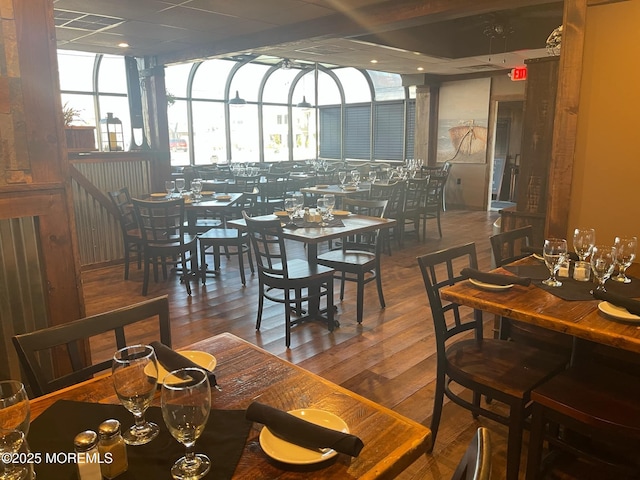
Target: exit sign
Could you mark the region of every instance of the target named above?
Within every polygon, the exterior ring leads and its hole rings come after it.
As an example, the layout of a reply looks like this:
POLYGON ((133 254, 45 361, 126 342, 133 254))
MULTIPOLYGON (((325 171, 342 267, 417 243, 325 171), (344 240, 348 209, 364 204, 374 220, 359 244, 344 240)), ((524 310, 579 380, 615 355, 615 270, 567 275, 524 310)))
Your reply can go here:
POLYGON ((522 81, 527 79, 527 67, 525 66, 520 66, 522 67, 517 67, 512 69, 510 75, 511 80, 514 81, 522 81))

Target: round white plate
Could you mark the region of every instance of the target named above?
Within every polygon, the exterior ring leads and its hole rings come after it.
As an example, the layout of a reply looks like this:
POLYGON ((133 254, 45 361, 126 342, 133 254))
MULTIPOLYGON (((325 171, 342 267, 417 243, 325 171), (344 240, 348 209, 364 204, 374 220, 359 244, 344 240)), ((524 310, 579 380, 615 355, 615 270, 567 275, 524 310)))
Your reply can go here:
MULTIPOLYGON (((261 430, 259 438, 260 444, 264 452, 273 459, 284 463, 304 465, 322 462, 331 458, 337 455, 336 451, 332 449, 328 449, 324 452, 308 449, 281 439, 272 434, 266 426, 261 430)), ((316 409, 299 409, 290 411, 288 413, 317 425, 347 433, 350 433, 347 424, 339 417, 329 412, 316 409)))
MULTIPOLYGON (((217 365, 217 361, 215 357, 207 352, 197 351, 179 351, 179 353, 201 367, 209 371, 213 371, 217 365)), ((162 384, 165 377, 169 372, 158 362, 158 384, 162 384)))
POLYGON ((482 289, 496 291, 506 290, 512 288, 515 284, 499 285, 482 282, 472 278, 468 278, 469 282, 478 287, 482 289))
POLYGON ((231 195, 219 195, 214 198, 217 200, 222 201, 226 201, 231 199, 231 195))
POLYGON ((621 307, 617 306, 605 301, 603 301, 598 304, 598 309, 602 312, 614 318, 629 321, 636 322, 640 322, 640 316, 631 313, 627 310, 621 307))

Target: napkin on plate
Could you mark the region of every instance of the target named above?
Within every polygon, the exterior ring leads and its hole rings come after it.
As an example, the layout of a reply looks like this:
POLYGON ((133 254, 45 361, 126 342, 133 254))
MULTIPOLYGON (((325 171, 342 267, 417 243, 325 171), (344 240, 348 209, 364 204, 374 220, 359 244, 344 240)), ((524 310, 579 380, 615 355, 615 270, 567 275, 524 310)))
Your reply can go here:
POLYGON ((611 304, 620 307, 624 308, 632 314, 640 316, 640 301, 609 292, 604 292, 594 289, 593 293, 593 297, 600 300, 606 301, 611 304))
POLYGON ((476 269, 470 268, 463 268, 460 273, 463 277, 470 278, 486 283, 497 285, 502 285, 517 284, 525 286, 529 286, 531 282, 530 278, 501 274, 482 272, 476 269))
POLYGON ((319 426, 280 410, 254 401, 246 410, 246 419, 263 424, 276 436, 284 440, 309 449, 330 448, 338 452, 357 457, 364 446, 362 440, 354 435, 319 426))
POLYGON ((155 341, 150 344, 154 348, 158 362, 169 372, 183 368, 199 368, 205 370, 209 379, 210 385, 213 387, 217 387, 217 381, 214 373, 209 371, 198 365, 186 357, 173 350, 160 342, 155 341))

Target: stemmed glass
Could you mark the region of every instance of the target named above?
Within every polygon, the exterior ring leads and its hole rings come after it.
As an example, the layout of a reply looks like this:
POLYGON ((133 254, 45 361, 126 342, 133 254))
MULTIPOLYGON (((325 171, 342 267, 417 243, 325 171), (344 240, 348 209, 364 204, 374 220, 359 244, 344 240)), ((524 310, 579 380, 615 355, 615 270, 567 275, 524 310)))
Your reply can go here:
POLYGON ((357 170, 352 170, 351 173, 351 177, 354 184, 357 187, 359 183, 360 179, 360 172, 357 170))
POLYGON ((297 210, 296 201, 296 199, 292 197, 289 197, 284 199, 284 207, 286 212, 287 212, 289 219, 289 224, 294 224, 293 219, 295 214, 297 210))
POLYGON ((123 433, 125 443, 132 445, 142 445, 149 442, 159 434, 159 427, 154 423, 145 421, 144 415, 152 400, 155 392, 158 379, 158 369, 156 356, 153 347, 146 345, 135 345, 120 349, 114 355, 112 363, 112 375, 115 391, 123 406, 134 415, 135 424, 123 433))
POLYGON ((177 178, 175 181, 175 186, 178 191, 178 192, 181 197, 183 192, 184 192, 186 185, 185 179, 183 178, 177 178))
POLYGON ((611 279, 623 283, 630 283, 631 279, 625 275, 626 270, 632 263, 636 256, 637 241, 637 237, 633 236, 631 237, 616 237, 615 240, 614 245, 616 249, 616 263, 618 266, 618 274, 611 279))
POLYGON ((335 196, 332 194, 324 194, 323 197, 325 201, 325 206, 327 210, 327 215, 329 219, 333 218, 333 217, 332 213, 335 206, 335 196))
POLYGON ((543 248, 543 255, 546 265, 550 272, 550 277, 547 279, 541 282, 547 286, 558 287, 563 285, 556 277, 557 272, 564 261, 568 253, 567 243, 565 239, 550 238, 545 240, 543 248))
POLYGON ((191 188, 194 194, 194 198, 196 202, 197 202, 202 199, 202 195, 201 194, 203 186, 202 183, 202 179, 198 178, 191 180, 191 188))
POLYGON ((26 450, 26 436, 29 430, 30 418, 30 403, 22 383, 14 380, 0 381, 0 479, 19 479, 26 478, 30 469, 29 465, 4 461, 7 454, 14 454, 26 450))
POLYGON ((326 199, 323 197, 321 197, 317 199, 317 208, 316 206, 317 211, 321 216, 322 220, 320 224, 320 226, 327 226, 328 224, 326 223, 327 217, 327 212, 328 210, 326 204, 326 199))
POLYGON ((171 180, 169 181, 165 181, 165 188, 167 192, 167 199, 170 199, 176 187, 175 181, 171 180))
POLYGON ((304 208, 305 198, 304 200, 304 196, 305 195, 300 192, 295 192, 292 196, 294 200, 296 209, 296 214, 297 216, 301 216, 299 212, 304 208))
POLYGON ((172 436, 186 447, 186 454, 175 462, 171 469, 173 479, 199 479, 206 475, 211 467, 211 460, 204 454, 195 454, 194 449, 196 441, 203 432, 209 416, 211 405, 211 392, 207 375, 203 370, 196 368, 186 368, 170 372, 164 379, 161 392, 161 407, 163 418, 168 429, 172 436))
POLYGON ((581 281, 588 281, 589 279, 590 266, 586 259, 590 255, 594 245, 595 245, 595 230, 592 228, 575 228, 573 235, 573 246, 579 260, 574 267, 574 279, 581 281))
POLYGON ((616 261, 616 248, 611 246, 599 245, 595 245, 592 250, 590 261, 592 271, 598 281, 598 285, 596 291, 606 292, 604 284, 613 272, 616 261))
POLYGON ((373 184, 376 182, 377 177, 377 173, 374 171, 370 171, 369 174, 369 181, 372 185, 373 184))
POLYGON ((346 171, 342 170, 341 169, 338 173, 338 178, 342 188, 344 186, 348 175, 346 171))

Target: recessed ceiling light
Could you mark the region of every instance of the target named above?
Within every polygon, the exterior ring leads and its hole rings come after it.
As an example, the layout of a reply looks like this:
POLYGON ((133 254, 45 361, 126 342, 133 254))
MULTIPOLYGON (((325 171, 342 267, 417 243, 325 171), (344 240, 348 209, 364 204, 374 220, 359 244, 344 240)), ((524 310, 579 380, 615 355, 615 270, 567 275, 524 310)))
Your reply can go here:
POLYGON ((419 71, 423 71, 424 69, 424 67, 418 67, 417 70, 419 71))
POLYGON ((130 46, 129 44, 125 42, 122 42, 118 44, 118 47, 125 48, 131 47, 130 46))
POLYGON ((378 63, 378 61, 374 59, 369 62, 375 64, 378 63))

